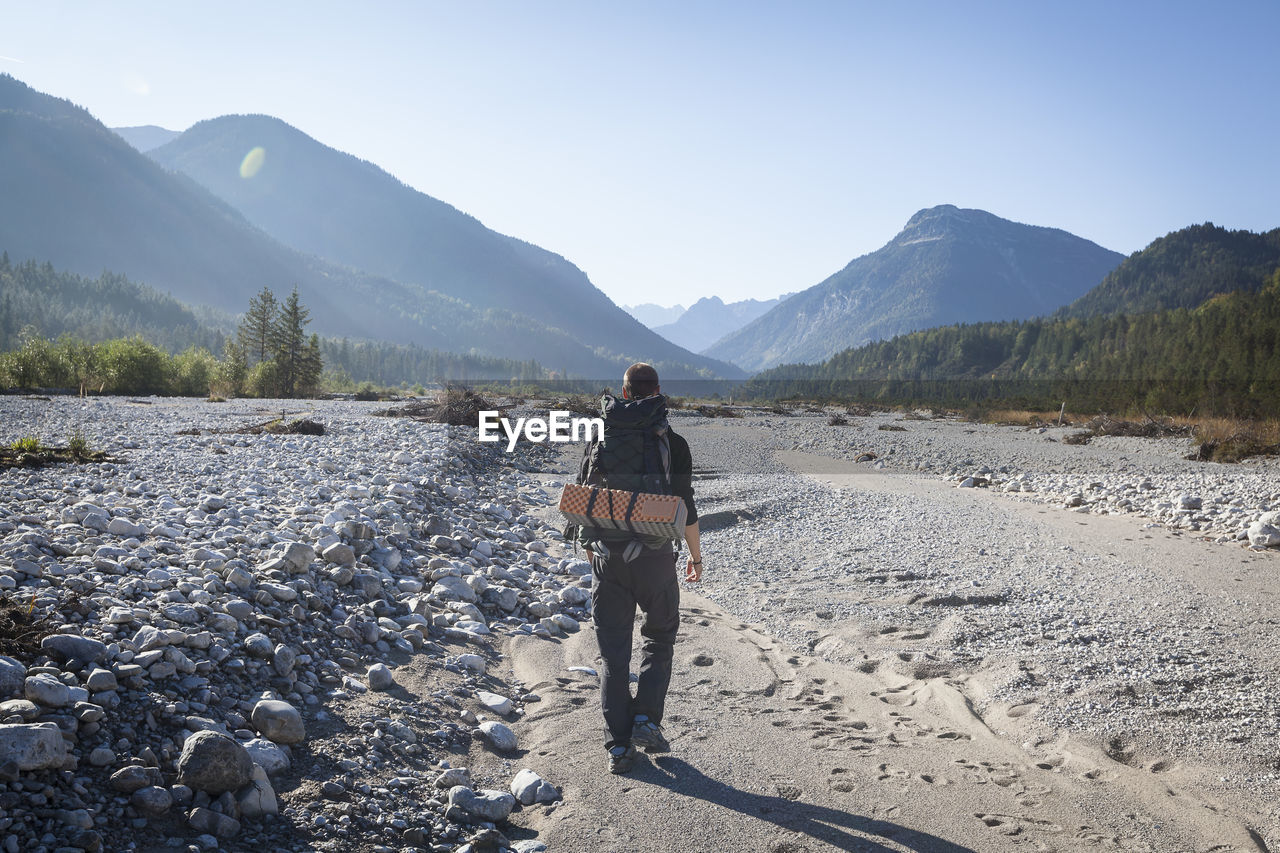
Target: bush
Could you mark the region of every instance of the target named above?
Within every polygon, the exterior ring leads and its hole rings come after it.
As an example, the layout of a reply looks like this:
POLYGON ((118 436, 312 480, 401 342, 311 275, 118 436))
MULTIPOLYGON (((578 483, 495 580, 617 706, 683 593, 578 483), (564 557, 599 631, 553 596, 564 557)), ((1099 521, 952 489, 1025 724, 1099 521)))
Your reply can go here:
POLYGON ((219 374, 219 365, 215 357, 205 348, 192 347, 172 359, 172 393, 178 396, 186 396, 195 397, 208 395, 219 374))
POLYGON ((279 374, 277 366, 274 360, 269 359, 259 363, 249 370, 245 383, 245 389, 248 395, 261 398, 279 396, 279 374))
POLYGON ((139 335, 132 338, 110 340, 102 344, 102 363, 106 378, 106 389, 112 393, 123 394, 166 394, 169 390, 170 359, 162 350, 146 341, 139 335))

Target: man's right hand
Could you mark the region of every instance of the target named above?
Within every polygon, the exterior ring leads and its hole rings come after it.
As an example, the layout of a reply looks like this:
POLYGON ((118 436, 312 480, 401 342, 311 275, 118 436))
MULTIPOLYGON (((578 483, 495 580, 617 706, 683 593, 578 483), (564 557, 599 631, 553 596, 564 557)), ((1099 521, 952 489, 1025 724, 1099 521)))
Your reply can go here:
POLYGON ((685 580, 692 583, 700 581, 702 573, 702 564, 700 559, 696 561, 690 556, 686 564, 685 571, 685 580))

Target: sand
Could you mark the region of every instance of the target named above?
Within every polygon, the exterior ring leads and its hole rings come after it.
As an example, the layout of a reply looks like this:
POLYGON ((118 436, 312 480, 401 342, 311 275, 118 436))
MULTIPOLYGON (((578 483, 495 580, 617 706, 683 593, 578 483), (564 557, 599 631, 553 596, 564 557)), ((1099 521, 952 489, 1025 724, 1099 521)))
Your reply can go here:
MULTIPOLYGON (((734 546, 730 535, 707 538, 707 585, 683 585, 681 627, 665 726, 672 748, 669 754, 644 756, 629 776, 607 772, 596 677, 570 668, 599 666, 591 626, 560 641, 516 637, 506 640, 504 674, 541 696, 519 724, 522 751, 516 756, 498 756, 477 745, 470 757, 473 775, 503 776, 527 765, 563 789, 563 802, 519 810, 511 817, 510 839, 536 837, 554 851, 973 851, 1266 851, 1265 838, 1276 834, 1256 799, 1239 799, 1216 782, 1221 768, 1197 758, 1154 753, 1141 744, 1112 749, 1091 733, 1043 723, 1053 716, 1036 700, 1008 703, 992 696, 1014 662, 997 656, 967 670, 939 666, 935 677, 916 652, 904 659, 903 644, 928 647, 929 637, 911 635, 911 624, 889 633, 857 620, 813 621, 825 630, 807 652, 741 620, 703 594, 715 588, 716 552, 734 546)), ((968 512, 1034 528, 1050 548, 1068 547, 1080 561, 1119 566, 1135 560, 1167 567, 1171 584, 1212 597, 1229 576, 1234 597, 1252 602, 1258 616, 1276 613, 1270 588, 1275 558, 1148 528, 1136 517, 1084 517, 978 490, 958 490, 936 478, 813 459, 783 450, 776 460, 837 492, 904 496, 962 517, 968 512), (1239 572, 1238 565, 1268 558, 1267 571, 1239 572)), ((770 594, 781 604, 788 593, 776 588, 770 594)))

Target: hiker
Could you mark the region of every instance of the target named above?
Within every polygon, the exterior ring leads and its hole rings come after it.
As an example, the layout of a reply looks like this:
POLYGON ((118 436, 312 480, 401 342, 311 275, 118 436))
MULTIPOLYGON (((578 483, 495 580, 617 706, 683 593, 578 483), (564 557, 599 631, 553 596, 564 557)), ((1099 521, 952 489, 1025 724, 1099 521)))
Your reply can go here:
MULTIPOLYGON (((592 566, 592 605, 596 636, 603 662, 601 677, 601 704, 606 727, 609 770, 614 773, 628 773, 634 765, 637 744, 648 752, 662 752, 670 748, 660 726, 672 668, 673 648, 679 624, 679 586, 676 567, 677 541, 641 534, 587 527, 580 535, 592 566), (636 605, 646 614, 640 633, 645 639, 635 698, 631 696, 630 671, 636 605)), ((681 496, 687 509, 684 537, 689 551, 685 579, 697 583, 702 573, 700 539, 692 488, 692 461, 688 443, 668 427, 666 401, 654 366, 636 362, 625 372, 622 399, 603 396, 604 438, 586 446, 577 482, 616 489, 681 496)))

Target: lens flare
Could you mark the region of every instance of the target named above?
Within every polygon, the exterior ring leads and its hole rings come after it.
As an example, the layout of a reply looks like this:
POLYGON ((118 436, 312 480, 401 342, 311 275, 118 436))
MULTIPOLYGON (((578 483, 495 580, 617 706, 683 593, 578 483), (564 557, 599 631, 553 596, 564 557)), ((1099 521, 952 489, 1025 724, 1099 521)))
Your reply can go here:
POLYGON ((240 166, 240 174, 242 178, 247 179, 254 177, 261 169, 265 160, 265 151, 263 147, 255 147, 246 154, 240 166))

